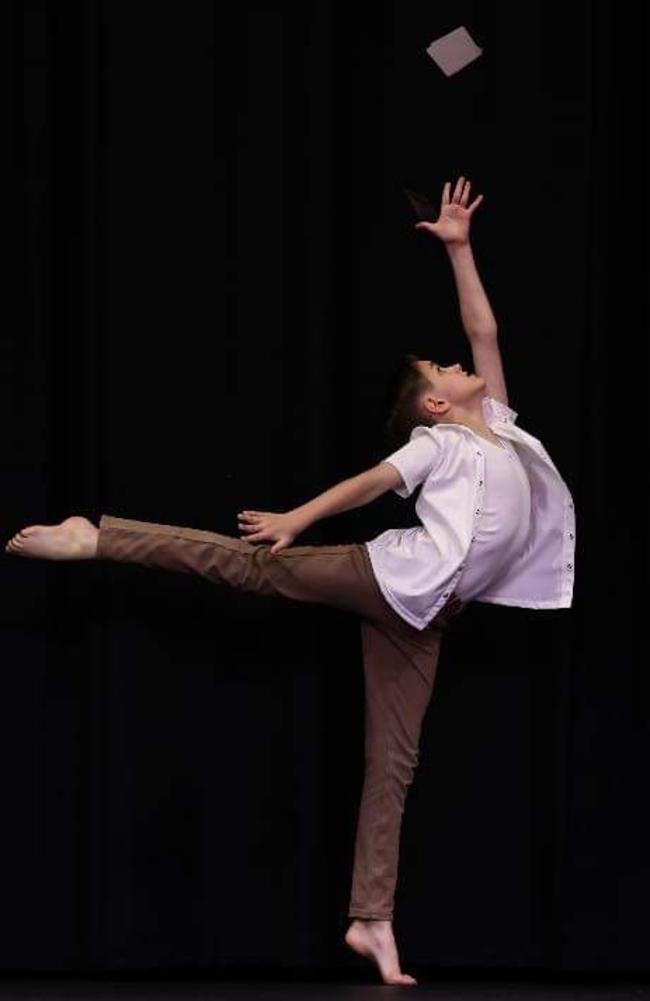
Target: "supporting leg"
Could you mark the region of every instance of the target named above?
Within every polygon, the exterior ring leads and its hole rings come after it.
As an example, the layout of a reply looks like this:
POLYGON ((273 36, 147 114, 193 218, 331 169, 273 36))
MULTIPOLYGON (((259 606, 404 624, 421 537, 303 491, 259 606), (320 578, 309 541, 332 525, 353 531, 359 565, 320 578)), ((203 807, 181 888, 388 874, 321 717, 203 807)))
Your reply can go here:
POLYGON ((374 622, 362 621, 365 689, 365 774, 357 827, 354 864, 349 916, 385 920, 392 920, 398 869, 399 842, 405 799, 417 765, 422 722, 432 694, 443 629, 433 628, 419 632, 404 623, 404 628, 391 628, 374 622))

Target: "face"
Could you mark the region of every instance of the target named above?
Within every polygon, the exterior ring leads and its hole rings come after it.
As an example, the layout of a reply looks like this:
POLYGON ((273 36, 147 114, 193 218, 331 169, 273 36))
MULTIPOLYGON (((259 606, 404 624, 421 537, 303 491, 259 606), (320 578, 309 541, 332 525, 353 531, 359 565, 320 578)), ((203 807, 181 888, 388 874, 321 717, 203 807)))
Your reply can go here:
POLYGON ((432 383, 436 396, 447 401, 451 406, 462 405, 479 391, 484 391, 484 380, 472 373, 467 373, 459 363, 443 366, 431 360, 420 360, 414 363, 420 372, 432 383))

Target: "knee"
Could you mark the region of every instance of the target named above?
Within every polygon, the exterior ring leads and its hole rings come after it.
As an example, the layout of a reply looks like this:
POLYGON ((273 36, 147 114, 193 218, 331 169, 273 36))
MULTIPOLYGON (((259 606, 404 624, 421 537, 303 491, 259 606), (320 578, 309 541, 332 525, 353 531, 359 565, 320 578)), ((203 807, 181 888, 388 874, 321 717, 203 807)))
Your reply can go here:
POLYGON ((400 745, 386 755, 382 752, 366 751, 365 760, 365 768, 366 776, 372 781, 380 781, 391 780, 401 787, 409 786, 412 782, 419 763, 419 750, 410 745, 400 745))
POLYGON ((241 590, 263 594, 275 593, 270 583, 268 571, 269 565, 276 557, 272 555, 270 545, 253 546, 246 554, 246 558, 243 562, 242 573, 239 585, 241 590))
POLYGON ((397 778, 400 784, 406 787, 411 785, 413 781, 415 773, 419 763, 419 754, 418 749, 410 745, 401 745, 392 756, 393 771, 397 778))

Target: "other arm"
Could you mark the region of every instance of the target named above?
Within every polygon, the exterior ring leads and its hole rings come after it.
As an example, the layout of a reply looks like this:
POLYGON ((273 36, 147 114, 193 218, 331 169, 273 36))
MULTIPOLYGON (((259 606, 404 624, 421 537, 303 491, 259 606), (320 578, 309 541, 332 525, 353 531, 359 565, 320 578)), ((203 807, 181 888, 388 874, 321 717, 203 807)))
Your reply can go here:
POLYGON ((275 553, 289 545, 293 539, 316 521, 356 507, 367 505, 385 492, 402 484, 400 473, 389 463, 383 461, 355 476, 342 481, 301 506, 284 513, 277 513, 243 510, 239 515, 239 527, 250 541, 274 540, 275 544, 271 551, 275 553))
POLYGON ((316 521, 356 507, 365 506, 383 494, 401 483, 401 476, 391 464, 383 461, 353 477, 342 481, 303 505, 289 512, 302 524, 302 531, 316 521))

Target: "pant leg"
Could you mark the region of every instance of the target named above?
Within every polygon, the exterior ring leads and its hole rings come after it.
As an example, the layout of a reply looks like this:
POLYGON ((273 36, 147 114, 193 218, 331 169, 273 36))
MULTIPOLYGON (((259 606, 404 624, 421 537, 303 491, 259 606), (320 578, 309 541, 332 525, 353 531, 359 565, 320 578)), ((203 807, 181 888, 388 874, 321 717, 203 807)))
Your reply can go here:
POLYGON ((388 624, 362 621, 365 691, 365 773, 357 825, 349 916, 392 920, 398 873, 399 845, 405 799, 417 765, 421 727, 433 690, 442 637, 448 625, 445 620, 419 632, 400 619, 400 623, 388 624))
POLYGON ((245 540, 199 529, 125 519, 103 514, 100 519, 97 558, 201 575, 217 585, 265 595, 282 596, 296 601, 322 604, 353 612, 370 621, 392 620, 399 617, 388 605, 376 583, 366 548, 361 544, 329 546, 290 546, 273 555, 270 544, 253 544, 245 540))

